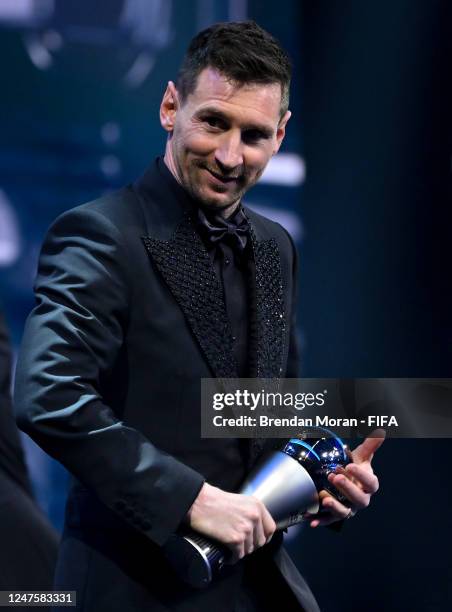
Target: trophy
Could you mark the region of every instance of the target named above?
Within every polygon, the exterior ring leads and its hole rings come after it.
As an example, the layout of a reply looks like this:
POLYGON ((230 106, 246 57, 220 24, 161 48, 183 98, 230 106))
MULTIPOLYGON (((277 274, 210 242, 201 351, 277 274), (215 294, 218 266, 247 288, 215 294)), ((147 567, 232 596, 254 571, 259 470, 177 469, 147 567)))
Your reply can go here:
MULTIPOLYGON (((346 449, 342 441, 329 430, 317 427, 303 430, 299 435, 286 441, 280 450, 273 451, 262 459, 253 469, 238 492, 245 495, 252 495, 263 502, 276 524, 279 531, 302 521, 305 513, 317 514, 320 508, 319 493, 323 488, 343 503, 348 503, 328 481, 328 475, 335 470, 337 466, 345 466, 349 461, 346 449)), ((229 555, 227 547, 192 530, 188 530, 182 535, 172 536, 165 546, 165 553, 174 570, 184 582, 195 588, 205 588, 221 570, 229 555)))

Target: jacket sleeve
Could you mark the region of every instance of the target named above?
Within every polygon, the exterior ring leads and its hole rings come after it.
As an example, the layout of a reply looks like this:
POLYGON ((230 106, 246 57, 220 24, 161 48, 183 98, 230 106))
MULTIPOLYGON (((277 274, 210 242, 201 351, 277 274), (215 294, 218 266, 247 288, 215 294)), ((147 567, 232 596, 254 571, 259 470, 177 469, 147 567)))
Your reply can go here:
POLYGON ((124 339, 132 290, 124 269, 127 253, 118 229, 99 212, 83 206, 62 215, 49 230, 41 252, 35 289, 37 304, 27 320, 16 372, 15 393, 16 416, 19 427, 28 434, 50 455, 62 463, 80 482, 93 491, 104 504, 160 545, 175 531, 196 497, 204 481, 200 474, 158 449, 137 430, 123 423, 104 401, 101 390, 101 381, 109 378, 124 339), (136 511, 131 517, 125 501, 131 500, 136 511))

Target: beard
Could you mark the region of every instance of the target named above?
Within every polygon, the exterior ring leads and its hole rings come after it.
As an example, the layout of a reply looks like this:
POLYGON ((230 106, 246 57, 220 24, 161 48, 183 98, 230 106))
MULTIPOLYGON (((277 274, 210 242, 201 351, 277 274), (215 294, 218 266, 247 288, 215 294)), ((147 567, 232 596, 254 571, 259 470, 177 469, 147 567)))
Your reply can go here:
POLYGON ((224 173, 222 170, 207 163, 202 160, 195 160, 190 166, 187 179, 184 186, 189 192, 192 197, 197 200, 200 205, 209 209, 224 210, 239 202, 247 191, 256 183, 261 173, 254 177, 242 167, 235 169, 229 173, 224 173), (215 177, 225 180, 224 185, 220 182, 209 181, 207 177, 202 175, 207 171, 215 177))

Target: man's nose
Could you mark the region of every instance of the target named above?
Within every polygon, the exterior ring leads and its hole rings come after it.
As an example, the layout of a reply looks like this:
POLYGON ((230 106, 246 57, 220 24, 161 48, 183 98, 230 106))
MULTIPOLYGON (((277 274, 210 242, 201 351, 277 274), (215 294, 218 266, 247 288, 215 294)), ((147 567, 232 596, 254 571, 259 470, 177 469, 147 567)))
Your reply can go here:
POLYGON ((243 164, 243 155, 241 138, 241 134, 232 133, 224 134, 220 144, 219 145, 216 150, 215 155, 216 160, 220 168, 224 171, 232 171, 243 164))

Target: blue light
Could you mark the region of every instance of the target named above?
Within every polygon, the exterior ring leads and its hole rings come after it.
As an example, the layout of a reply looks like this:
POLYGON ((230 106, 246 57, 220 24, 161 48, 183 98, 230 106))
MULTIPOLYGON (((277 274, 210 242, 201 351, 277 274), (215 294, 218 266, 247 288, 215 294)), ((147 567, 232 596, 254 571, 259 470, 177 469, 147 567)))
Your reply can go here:
POLYGON ((290 442, 292 444, 296 444, 304 447, 309 450, 308 451, 313 453, 318 460, 320 461, 320 457, 314 450, 310 445, 303 441, 298 439, 291 439, 290 442))

